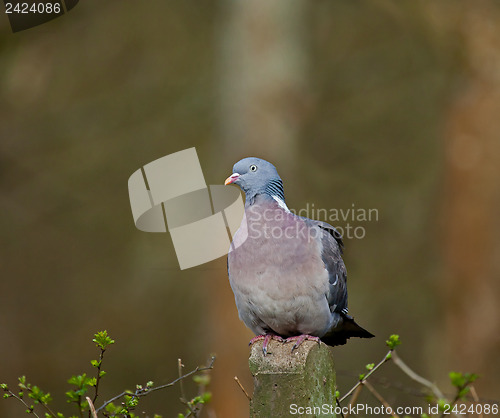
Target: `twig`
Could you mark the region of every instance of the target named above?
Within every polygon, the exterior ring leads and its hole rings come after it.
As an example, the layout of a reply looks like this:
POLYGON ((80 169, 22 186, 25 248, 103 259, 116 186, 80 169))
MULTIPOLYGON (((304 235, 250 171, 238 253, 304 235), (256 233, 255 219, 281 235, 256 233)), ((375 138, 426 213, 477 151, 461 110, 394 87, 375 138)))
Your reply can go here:
POLYGON ((129 396, 133 398, 137 398, 148 395, 150 393, 155 391, 164 389, 172 386, 178 382, 192 375, 201 371, 213 369, 213 365, 215 361, 216 357, 212 356, 209 363, 205 366, 201 367, 199 366, 190 372, 185 374, 174 380, 169 383, 152 388, 148 388, 138 389, 134 392, 128 391, 124 391, 118 395, 103 403, 96 411, 98 413, 102 410, 109 404, 119 399, 124 396, 129 396))
POLYGON ((356 389, 366 381, 368 377, 372 375, 379 367, 391 358, 390 354, 394 355, 393 349, 392 351, 391 349, 382 360, 371 370, 367 373, 365 377, 357 382, 357 384, 352 387, 339 401, 339 403, 343 402, 346 398, 350 396, 356 389))
POLYGON ((355 405, 363 387, 364 386, 364 382, 360 382, 360 384, 356 386, 356 388, 349 404, 349 407, 347 413, 345 414, 345 418, 348 418, 350 415, 351 408, 355 405))
MULTIPOLYGON (((186 403, 185 393, 184 391, 183 382, 184 381, 180 380, 179 385, 180 385, 181 401, 184 403, 186 403)), ((182 371, 183 365, 181 360, 179 357, 178 362, 178 374, 180 378, 182 375, 182 371)))
MULTIPOLYGON (((395 365, 396 365, 406 374, 412 379, 431 390, 434 395, 437 399, 446 399, 444 395, 435 384, 429 381, 416 373, 400 359, 395 350, 392 354, 392 359, 395 365)), ((453 412, 450 412, 451 415, 456 416, 453 412)), ((452 404, 457 401, 455 400, 452 404)))
POLYGON ((424 386, 430 389, 437 399, 444 399, 445 397, 443 394, 435 384, 431 382, 417 374, 404 363, 394 351, 392 354, 392 359, 395 364, 406 374, 412 379, 424 386))
POLYGON ((92 401, 94 405, 96 401, 98 396, 98 390, 99 384, 101 377, 101 367, 105 349, 101 348, 100 354, 99 357, 99 362, 97 368, 97 372, 95 388, 95 393, 92 401))
MULTIPOLYGON (((473 399, 476 403, 480 403, 480 401, 476 391, 474 387, 475 386, 470 386, 470 392, 473 398, 473 399)), ((479 418, 483 418, 482 409, 481 407, 481 413, 479 414, 479 418)))
MULTIPOLYGON (((185 395, 183 381, 182 378, 179 382, 181 395, 180 400, 189 410, 190 411, 187 416, 188 417, 193 414, 194 416, 194 410, 193 406, 189 403, 185 395)), ((180 378, 182 375, 182 369, 184 366, 181 359, 179 357, 178 362, 178 372, 180 378)))
POLYGON ((11 397, 13 397, 22 403, 27 409, 31 411, 30 413, 37 418, 41 418, 34 411, 31 406, 26 403, 23 399, 10 390, 6 390, 6 392, 10 394, 11 397))
POLYGON ((93 402, 90 398, 90 397, 87 396, 86 399, 89 405, 89 408, 91 412, 93 418, 98 418, 97 415, 93 402))
POLYGON ((237 376, 235 376, 234 379, 237 384, 243 392, 249 401, 253 400, 252 399, 250 395, 247 392, 241 383, 237 376))
POLYGON ((379 393, 368 381, 365 381, 364 384, 367 388, 375 397, 386 409, 386 411, 391 411, 391 416, 395 418, 400 418, 397 414, 393 412, 394 410, 389 404, 379 393))
POLYGON ((82 398, 80 394, 78 397, 77 406, 78 404, 78 409, 80 414, 80 418, 83 418, 82 402, 82 398))
MULTIPOLYGON (((427 390, 421 389, 416 389, 412 387, 404 385, 403 383, 395 381, 390 381, 383 377, 371 376, 370 381, 386 388, 394 389, 416 397, 425 398, 428 396, 427 390)), ((359 374, 353 372, 341 369, 337 369, 336 374, 343 376, 355 377, 359 374)), ((500 403, 500 399, 484 398, 478 396, 476 403, 484 402, 482 403, 500 403)), ((471 402, 475 400, 471 393, 470 395, 466 395, 466 399, 471 402)), ((448 392, 443 392, 446 398, 448 398, 455 395, 448 392)))
POLYGON ((340 403, 338 398, 336 396, 336 403, 339 408, 340 414, 342 418, 345 418, 343 413, 342 410, 340 403))
MULTIPOLYGON (((48 405, 47 403, 41 402, 40 403, 40 404, 48 413, 51 417, 56 418, 56 415, 51 409, 48 405)), ((32 393, 33 393, 33 391, 31 387, 27 387, 27 390, 32 393)))

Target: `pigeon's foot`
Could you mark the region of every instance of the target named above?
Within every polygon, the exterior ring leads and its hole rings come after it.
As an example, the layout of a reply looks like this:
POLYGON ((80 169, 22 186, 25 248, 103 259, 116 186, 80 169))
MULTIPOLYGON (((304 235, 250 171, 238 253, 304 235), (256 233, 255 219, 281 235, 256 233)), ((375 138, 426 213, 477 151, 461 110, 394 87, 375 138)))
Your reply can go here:
POLYGON ((285 343, 295 341, 295 343, 293 347, 292 348, 292 352, 296 349, 301 345, 303 341, 307 340, 312 341, 316 341, 320 345, 321 341, 319 337, 314 336, 306 334, 302 335, 289 337, 284 341, 285 343))
POLYGON ((259 335, 255 337, 250 340, 249 345, 251 345, 258 341, 263 340, 263 346, 262 348, 264 356, 268 355, 267 354, 267 349, 269 342, 273 339, 282 343, 284 342, 283 338, 278 335, 274 334, 266 334, 264 335, 259 335))

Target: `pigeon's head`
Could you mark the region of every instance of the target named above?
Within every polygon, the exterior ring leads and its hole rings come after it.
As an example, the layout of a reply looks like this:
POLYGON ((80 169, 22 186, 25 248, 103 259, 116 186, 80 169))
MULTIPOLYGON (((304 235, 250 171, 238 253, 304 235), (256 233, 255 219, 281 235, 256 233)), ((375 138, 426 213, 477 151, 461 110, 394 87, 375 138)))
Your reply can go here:
POLYGON ((249 157, 241 160, 233 166, 233 174, 225 180, 225 185, 234 184, 238 185, 245 193, 247 197, 262 193, 274 194, 283 199, 283 188, 281 179, 274 165, 262 159, 254 157, 249 157))

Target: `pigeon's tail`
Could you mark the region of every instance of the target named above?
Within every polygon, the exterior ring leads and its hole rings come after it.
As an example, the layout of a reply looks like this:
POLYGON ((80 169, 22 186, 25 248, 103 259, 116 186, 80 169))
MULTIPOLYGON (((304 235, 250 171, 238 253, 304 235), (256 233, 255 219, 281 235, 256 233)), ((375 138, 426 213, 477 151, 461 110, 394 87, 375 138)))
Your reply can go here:
POLYGON ((375 336, 358 325, 350 315, 346 315, 342 317, 343 321, 341 328, 336 329, 322 337, 321 340, 326 344, 332 346, 342 345, 346 344, 347 340, 352 337, 367 338, 372 338, 375 336))

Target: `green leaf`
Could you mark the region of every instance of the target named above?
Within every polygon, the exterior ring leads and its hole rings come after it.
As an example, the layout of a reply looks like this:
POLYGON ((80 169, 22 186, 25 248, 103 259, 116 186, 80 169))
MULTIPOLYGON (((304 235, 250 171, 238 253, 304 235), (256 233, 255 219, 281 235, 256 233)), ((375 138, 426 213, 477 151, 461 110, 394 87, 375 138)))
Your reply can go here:
POLYGON ((96 378, 94 377, 88 377, 85 372, 81 375, 73 376, 67 382, 78 387, 78 389, 83 390, 83 393, 85 393, 89 386, 95 386, 96 382, 96 378))
POLYGON ((438 399, 437 403, 439 411, 444 412, 446 409, 448 412, 451 406, 447 400, 440 398, 442 399, 438 399))
POLYGON ((110 414, 116 414, 118 410, 119 406, 118 408, 113 402, 110 402, 105 408, 106 412, 108 412, 110 414))
POLYGON ((204 403, 202 398, 201 396, 197 396, 195 397, 189 402, 191 405, 195 405, 199 403, 204 403))
POLYGON ((389 350, 394 350, 396 347, 397 346, 401 344, 401 342, 399 338, 399 335, 395 334, 394 334, 389 337, 390 338, 386 341, 386 345, 391 349, 389 350))
POLYGON ((45 405, 52 401, 52 397, 51 397, 50 393, 44 393, 39 387, 35 386, 31 387, 31 391, 28 395, 29 397, 35 401, 35 403, 45 404, 45 405))
POLYGON ((477 374, 471 373, 449 372, 449 377, 452 385, 456 387, 458 390, 457 396, 462 399, 469 391, 468 385, 472 383, 479 377, 477 374))
POLYGON ((67 402, 77 402, 79 401, 79 397, 75 391, 71 390, 65 393, 65 394, 67 398, 67 402))
POLYGON ((110 345, 115 343, 115 341, 109 337, 106 330, 105 331, 101 331, 95 334, 94 337, 93 341, 96 345, 98 347, 104 350, 110 345))
POLYGON ((458 392, 457 396, 461 399, 465 398, 465 397, 468 393, 470 390, 470 388, 469 387, 465 387, 461 389, 458 392))
POLYGON ((4 390, 8 390, 8 385, 4 383, 1 383, 0 386, 0 388, 4 390))
POLYGON ((374 370, 373 369, 375 365, 374 363, 369 363, 371 364, 368 364, 365 366, 368 371, 374 370))
POLYGON ((452 385, 458 387, 465 385, 466 380, 463 374, 459 372, 450 372, 449 375, 452 385))
POLYGON ((125 404, 127 408, 133 408, 137 406, 139 402, 139 400, 137 397, 131 396, 125 396, 125 404))
POLYGON ((203 403, 207 403, 211 401, 212 397, 212 393, 210 392, 204 392, 201 396, 203 403))
POLYGON ((210 382, 210 375, 206 374, 202 374, 204 375, 197 375, 193 376, 193 381, 199 385, 202 386, 207 386, 210 382))
POLYGON ((18 386, 22 389, 28 389, 30 388, 30 384, 26 384, 26 377, 24 376, 22 376, 18 378, 19 381, 18 386))
POLYGON ((91 365, 96 368, 98 368, 101 364, 101 362, 97 360, 91 360, 91 365))

